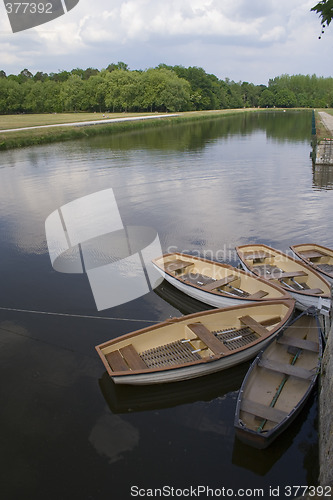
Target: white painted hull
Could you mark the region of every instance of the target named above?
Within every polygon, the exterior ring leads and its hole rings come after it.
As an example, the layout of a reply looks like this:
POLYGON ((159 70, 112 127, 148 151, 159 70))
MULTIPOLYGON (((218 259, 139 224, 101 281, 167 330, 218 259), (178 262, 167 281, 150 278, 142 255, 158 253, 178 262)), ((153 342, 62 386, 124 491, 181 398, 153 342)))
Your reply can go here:
POLYGON ((195 366, 183 367, 155 372, 148 373, 113 376, 111 377, 115 384, 138 385, 147 385, 183 381, 207 375, 227 369, 253 358, 278 334, 282 327, 270 337, 255 345, 235 354, 209 362, 202 363, 195 366))

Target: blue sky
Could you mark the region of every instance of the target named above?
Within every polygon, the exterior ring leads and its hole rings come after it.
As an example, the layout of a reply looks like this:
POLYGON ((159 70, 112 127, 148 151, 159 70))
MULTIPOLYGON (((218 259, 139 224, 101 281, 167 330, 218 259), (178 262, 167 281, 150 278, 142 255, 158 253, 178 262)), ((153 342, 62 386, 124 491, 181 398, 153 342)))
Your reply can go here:
POLYGON ((232 80, 268 84, 268 79, 283 74, 316 74, 320 76, 332 76, 333 27, 328 28, 320 41, 321 26, 318 16, 310 11, 316 0, 162 0, 80 0, 79 4, 67 14, 41 26, 17 33, 12 33, 4 5, 0 4, 0 70, 16 74, 26 67, 32 72, 43 71, 48 73, 66 69, 94 67, 102 69, 112 62, 124 61, 132 69, 145 69, 163 63, 173 65, 198 66, 222 79, 228 78, 232 80))

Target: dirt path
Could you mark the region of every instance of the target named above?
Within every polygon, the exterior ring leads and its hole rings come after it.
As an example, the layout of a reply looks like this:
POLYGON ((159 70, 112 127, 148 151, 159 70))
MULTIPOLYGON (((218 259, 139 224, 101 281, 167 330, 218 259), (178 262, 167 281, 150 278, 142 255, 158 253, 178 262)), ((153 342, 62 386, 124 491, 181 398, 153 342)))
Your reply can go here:
POLYGON ((331 136, 333 136, 333 115, 329 114, 325 112, 318 112, 318 114, 323 124, 328 131, 331 136))
POLYGON ((55 124, 35 126, 15 128, 13 129, 0 130, 0 133, 15 132, 26 130, 38 129, 56 127, 71 127, 75 126, 77 127, 90 126, 94 125, 116 123, 129 121, 133 121, 144 120, 165 118, 170 117, 175 117, 179 115, 175 114, 164 114, 162 115, 154 115, 133 117, 119 118, 107 119, 103 119, 96 121, 77 122, 69 123, 55 124))

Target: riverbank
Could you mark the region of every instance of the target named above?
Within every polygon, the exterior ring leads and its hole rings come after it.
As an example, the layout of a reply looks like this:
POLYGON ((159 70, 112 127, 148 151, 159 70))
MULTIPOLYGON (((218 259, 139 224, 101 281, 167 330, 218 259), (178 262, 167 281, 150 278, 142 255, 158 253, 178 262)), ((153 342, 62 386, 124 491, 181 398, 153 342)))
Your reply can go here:
POLYGON ((234 109, 166 114, 149 113, 145 114, 129 114, 123 113, 102 115, 97 113, 44 115, 20 115, 2 116, 0 120, 0 150, 5 150, 42 144, 72 140, 98 135, 104 135, 150 127, 164 126, 191 121, 216 118, 222 116, 259 111, 253 108, 234 109))

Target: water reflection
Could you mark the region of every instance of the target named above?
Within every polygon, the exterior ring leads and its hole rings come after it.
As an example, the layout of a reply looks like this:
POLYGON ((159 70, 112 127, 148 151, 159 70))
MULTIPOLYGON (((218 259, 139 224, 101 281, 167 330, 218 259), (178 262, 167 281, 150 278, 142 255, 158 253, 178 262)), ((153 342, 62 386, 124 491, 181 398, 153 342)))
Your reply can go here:
MULTIPOLYGON (((88 280, 83 275, 61 274, 54 271, 50 262, 45 239, 45 220, 50 213, 73 200, 104 189, 113 188, 124 226, 149 226, 159 233, 163 253, 169 249, 238 264, 232 249, 246 243, 264 243, 284 251, 291 245, 310 240, 333 247, 333 236, 328 229, 327 214, 333 211, 333 198, 326 193, 332 189, 331 171, 313 171, 309 154, 311 127, 311 112, 272 112, 256 113, 175 126, 167 126, 73 142, 1 152, 0 187, 0 306, 92 316, 96 311, 88 280)), ((97 483, 101 497, 109 497, 111 483, 115 496, 126 499, 128 490, 124 490, 124 477, 148 485, 153 476, 157 487, 164 483, 166 474, 181 486, 197 481, 212 486, 258 487, 258 478, 261 484, 315 484, 316 469, 311 477, 310 468, 316 461, 316 401, 282 440, 281 450, 278 445, 260 457, 239 446, 234 440, 233 422, 236 397, 246 365, 187 384, 153 389, 117 388, 109 380, 104 388, 104 370, 94 350, 94 346, 117 336, 168 318, 209 308, 187 297, 163 282, 158 289, 126 304, 104 311, 107 320, 35 315, 1 310, 0 351, 3 409, 0 422, 4 431, 2 470, 11 481, 4 489, 6 498, 19 498, 23 493, 30 498, 62 499, 64 483, 69 497, 95 497, 97 483), (63 481, 53 480, 56 469, 63 481)))
POLYGON ((139 442, 139 432, 135 427, 118 416, 105 413, 98 419, 89 436, 89 440, 99 454, 107 457, 110 464, 122 459, 124 459, 124 453, 129 452, 137 446, 139 442))
POLYGON ((316 165, 314 164, 312 168, 313 174, 313 188, 321 190, 333 190, 333 166, 327 165, 316 165))
POLYGON ((136 411, 145 411, 155 409, 171 408, 180 405, 201 401, 211 401, 217 398, 222 398, 231 392, 238 391, 249 366, 248 362, 227 370, 222 373, 209 375, 195 380, 165 384, 154 386, 120 386, 114 383, 106 372, 99 381, 100 389, 106 402, 113 413, 124 413, 136 411))

